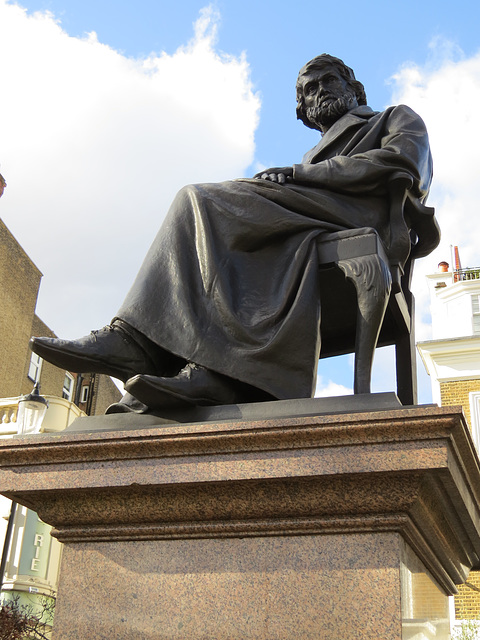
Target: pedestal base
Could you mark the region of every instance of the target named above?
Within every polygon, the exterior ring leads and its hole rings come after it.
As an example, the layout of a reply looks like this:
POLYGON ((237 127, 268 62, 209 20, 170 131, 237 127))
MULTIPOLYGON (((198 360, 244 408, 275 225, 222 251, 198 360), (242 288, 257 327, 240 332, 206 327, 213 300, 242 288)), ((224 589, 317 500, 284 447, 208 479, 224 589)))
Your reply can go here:
POLYGON ((0 443, 0 487, 3 494, 39 512, 40 517, 56 527, 56 536, 65 543, 54 631, 55 640, 99 639, 277 640, 449 638, 447 598, 480 562, 480 474, 472 443, 459 409, 429 407, 340 415, 172 426, 137 431, 84 433, 28 438, 0 443))
POLYGON ((447 597, 424 572, 409 572, 407 561, 413 556, 398 533, 329 535, 232 539, 154 541, 107 543, 79 543, 66 545, 59 602, 55 621, 57 637, 66 640, 82 638, 122 638, 141 639, 160 638, 198 640, 212 639, 299 640, 374 638, 385 640, 404 638, 412 626, 421 627, 427 619, 433 635, 422 636, 447 640, 449 633, 447 597), (402 613, 402 589, 412 603, 411 610, 402 613), (411 586, 412 581, 423 579, 420 591, 411 586))

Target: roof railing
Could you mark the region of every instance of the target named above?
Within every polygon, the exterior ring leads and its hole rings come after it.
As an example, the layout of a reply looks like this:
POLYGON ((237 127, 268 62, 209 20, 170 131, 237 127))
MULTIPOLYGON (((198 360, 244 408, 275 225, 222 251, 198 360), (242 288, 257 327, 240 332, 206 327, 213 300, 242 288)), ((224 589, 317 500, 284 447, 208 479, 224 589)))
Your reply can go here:
POLYGON ((454 271, 454 282, 464 281, 469 280, 480 280, 480 267, 476 268, 472 268, 460 269, 454 271))

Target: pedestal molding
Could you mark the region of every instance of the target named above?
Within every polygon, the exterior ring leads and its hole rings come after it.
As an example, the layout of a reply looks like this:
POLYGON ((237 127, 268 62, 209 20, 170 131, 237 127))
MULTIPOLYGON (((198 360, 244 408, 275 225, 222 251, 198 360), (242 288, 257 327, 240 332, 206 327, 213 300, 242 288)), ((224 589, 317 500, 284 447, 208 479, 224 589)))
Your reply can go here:
POLYGON ((52 534, 64 543, 105 542, 115 541, 212 539, 281 536, 323 535, 386 532, 396 532, 401 534, 404 539, 422 559, 425 565, 449 595, 454 595, 458 590, 454 584, 466 581, 468 572, 454 570, 455 582, 438 560, 429 543, 422 535, 410 517, 403 513, 366 517, 336 517, 308 518, 296 520, 258 521, 215 522, 136 525, 128 526, 114 525, 110 526, 70 527, 52 530, 52 534))
POLYGON ((22 438, 9 439, 7 447, 0 441, 0 468, 24 466, 27 461, 33 466, 67 463, 86 463, 116 460, 137 460, 153 458, 253 452, 339 446, 383 442, 402 442, 419 439, 430 440, 450 436, 452 431, 461 424, 460 407, 442 407, 440 413, 438 407, 413 407, 395 410, 364 413, 324 415, 316 417, 275 419, 271 420, 196 424, 151 428, 134 431, 58 435, 44 434, 22 438), (426 426, 425 419, 435 415, 434 429, 430 420, 426 426))

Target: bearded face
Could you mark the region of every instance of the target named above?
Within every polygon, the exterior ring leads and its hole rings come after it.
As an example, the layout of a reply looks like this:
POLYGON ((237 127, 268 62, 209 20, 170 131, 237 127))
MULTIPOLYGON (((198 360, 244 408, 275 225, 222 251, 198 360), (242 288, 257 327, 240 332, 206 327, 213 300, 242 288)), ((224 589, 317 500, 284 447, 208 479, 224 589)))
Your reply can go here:
POLYGON ((337 120, 351 109, 359 105, 355 92, 347 80, 333 67, 327 64, 318 68, 312 69, 300 75, 297 82, 297 91, 299 106, 297 113, 307 126, 324 132, 337 120))
POLYGON ((337 120, 358 105, 356 96, 352 91, 348 90, 342 96, 338 97, 328 96, 321 100, 318 100, 318 105, 307 107, 305 111, 307 119, 311 123, 312 127, 323 131, 329 128, 337 120))

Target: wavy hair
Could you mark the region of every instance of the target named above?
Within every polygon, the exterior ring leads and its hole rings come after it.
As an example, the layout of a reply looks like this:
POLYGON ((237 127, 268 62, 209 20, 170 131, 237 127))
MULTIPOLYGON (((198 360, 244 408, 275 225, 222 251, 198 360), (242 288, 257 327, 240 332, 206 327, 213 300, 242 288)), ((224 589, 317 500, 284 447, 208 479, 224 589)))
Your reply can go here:
MULTIPOLYGON (((308 62, 299 72, 298 79, 313 70, 323 69, 327 65, 332 66, 347 83, 354 93, 357 99, 359 105, 367 105, 365 90, 363 84, 356 79, 353 70, 349 67, 340 59, 328 54, 321 54, 308 62)), ((297 118, 303 122, 308 128, 316 128, 307 117, 306 112, 303 93, 300 88, 298 80, 297 81, 296 89, 297 97, 297 109, 296 107, 297 118)))

